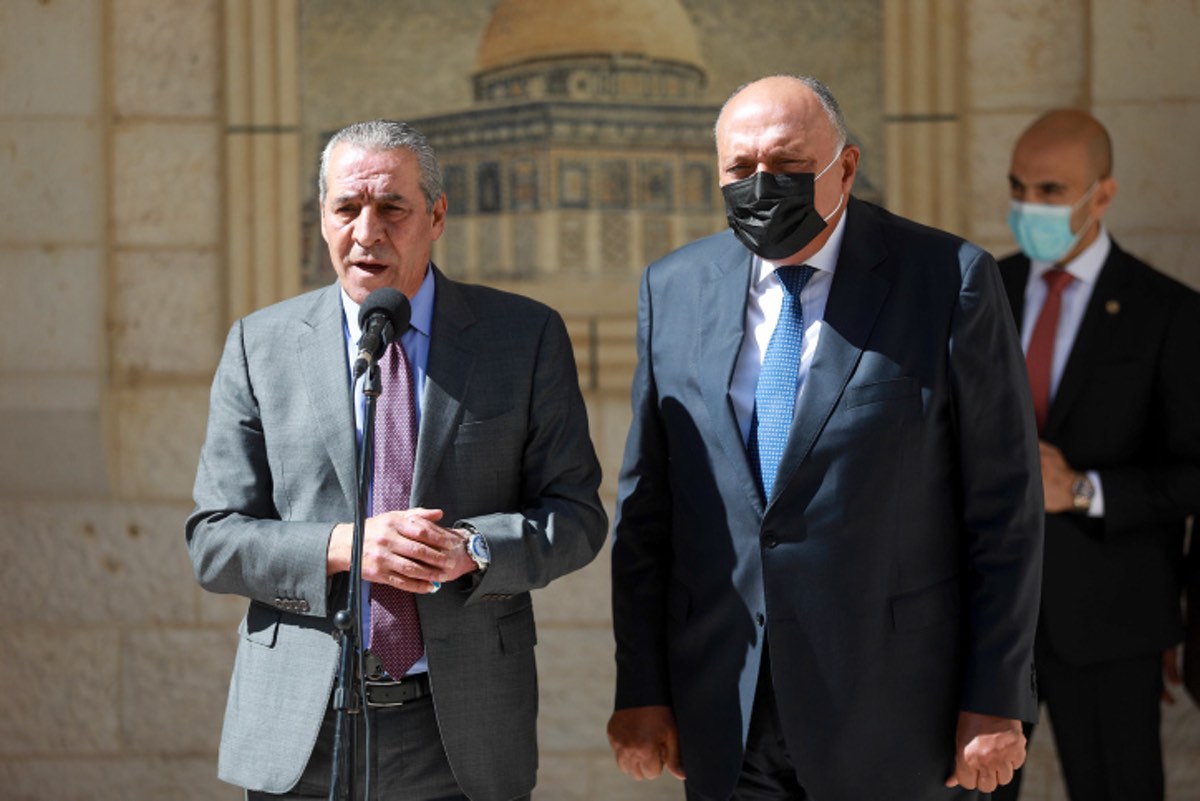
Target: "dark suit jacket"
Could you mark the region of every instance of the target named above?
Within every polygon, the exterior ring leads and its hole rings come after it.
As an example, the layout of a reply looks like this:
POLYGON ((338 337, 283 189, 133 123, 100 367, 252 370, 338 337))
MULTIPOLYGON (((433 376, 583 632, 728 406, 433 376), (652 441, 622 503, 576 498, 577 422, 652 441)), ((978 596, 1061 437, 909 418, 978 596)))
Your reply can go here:
MULTIPOLYGON (((534 621, 529 591, 589 562, 603 544, 607 522, 597 494, 601 474, 589 436, 570 343, 560 316, 545 306, 521 297, 448 280, 436 272, 436 295, 411 505, 444 509, 446 522, 469 520, 489 542, 493 562, 476 586, 469 575, 418 601, 435 707, 447 756, 462 789, 473 799, 499 801, 530 792, 535 780, 537 695, 534 621)), ((233 784, 279 794, 293 786, 308 762, 334 683, 338 646, 331 634, 333 613, 345 604, 345 580, 326 581, 328 534, 335 523, 354 520, 356 437, 340 295, 336 284, 259 311, 233 325, 213 384, 209 424, 195 484, 196 508, 187 522, 187 540, 198 579, 206 589, 248 598, 222 734, 219 775, 233 784)))
MULTIPOLYGON (((1061 449, 1068 463, 1078 471, 1098 470, 1103 489, 1105 512, 1103 519, 1070 513, 1046 515, 1044 579, 1039 643, 1070 663, 1087 664, 1158 651, 1181 641, 1180 580, 1184 519, 1200 507, 1200 295, 1126 253, 1114 242, 1095 286, 1047 418, 1043 439, 1061 449)), ((1025 255, 1006 257, 999 265, 1016 319, 1021 320, 1030 265, 1025 255)))
POLYGON ((1031 664, 1040 569, 1042 515, 1036 439, 1023 360, 994 262, 987 253, 953 236, 922 227, 852 198, 821 337, 778 475, 775 497, 763 503, 728 396, 742 339, 752 256, 729 232, 692 243, 646 269, 639 304, 639 361, 633 392, 633 420, 620 480, 613 560, 618 708, 667 703, 677 716, 688 783, 712 798, 727 798, 739 773, 765 633, 781 718, 800 782, 816 801, 915 800, 952 796, 941 784, 952 771, 958 709, 1031 720, 1037 714, 1031 664))

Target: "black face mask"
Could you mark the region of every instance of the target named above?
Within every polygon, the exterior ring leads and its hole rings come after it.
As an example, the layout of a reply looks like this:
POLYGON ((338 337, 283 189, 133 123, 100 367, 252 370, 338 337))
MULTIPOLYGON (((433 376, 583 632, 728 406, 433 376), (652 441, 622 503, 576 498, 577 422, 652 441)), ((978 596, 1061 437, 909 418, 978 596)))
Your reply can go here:
POLYGON ((729 225, 740 241, 754 253, 767 260, 776 260, 788 257, 804 248, 825 229, 827 223, 816 210, 814 203, 816 174, 810 173, 782 173, 757 172, 753 175, 722 187, 729 225))

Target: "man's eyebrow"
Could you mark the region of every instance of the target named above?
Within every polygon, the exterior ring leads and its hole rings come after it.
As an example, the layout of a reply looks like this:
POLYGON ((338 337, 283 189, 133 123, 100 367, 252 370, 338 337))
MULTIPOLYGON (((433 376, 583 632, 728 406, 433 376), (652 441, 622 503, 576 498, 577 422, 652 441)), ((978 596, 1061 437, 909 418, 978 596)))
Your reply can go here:
MULTIPOLYGON (((405 195, 397 193, 380 193, 372 196, 372 202, 408 202, 405 195)), ((332 199, 335 204, 339 204, 352 201, 362 200, 364 196, 360 193, 348 193, 346 194, 334 196, 332 199)))
MULTIPOLYGON (((1063 182, 1057 180, 1049 179, 1051 180, 1037 181, 1032 184, 1032 188, 1034 188, 1044 192, 1049 191, 1058 191, 1065 190, 1067 185, 1063 182)), ((1010 185, 1028 188, 1026 183, 1013 174, 1009 174, 1008 178, 1010 185)))
MULTIPOLYGON (((771 160, 782 160, 793 161, 801 163, 817 163, 818 157, 805 152, 798 148, 784 147, 771 154, 771 160)), ((735 166, 740 164, 757 163, 758 157, 755 153, 736 152, 728 154, 721 166, 735 166)))

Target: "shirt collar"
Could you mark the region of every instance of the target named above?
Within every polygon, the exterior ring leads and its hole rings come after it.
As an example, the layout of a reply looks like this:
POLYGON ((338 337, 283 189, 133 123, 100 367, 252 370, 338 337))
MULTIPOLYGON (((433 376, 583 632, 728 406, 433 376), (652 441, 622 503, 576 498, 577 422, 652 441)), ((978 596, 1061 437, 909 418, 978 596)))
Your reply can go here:
MULTIPOLYGON (((430 336, 435 294, 435 282, 433 270, 427 267, 424 279, 415 296, 410 300, 411 310, 410 326, 426 337, 430 336)), ((361 329, 358 321, 360 306, 351 299, 344 289, 340 289, 345 321, 348 335, 352 342, 357 342, 361 337, 361 329)))
MULTIPOLYGON (((1095 241, 1081 252, 1064 267, 1075 279, 1088 284, 1094 284, 1111 250, 1111 239, 1104 224, 1100 222, 1100 229, 1095 241)), ((1031 261, 1031 278, 1037 278, 1054 268, 1054 262, 1038 261, 1031 261)))
MULTIPOLYGON (((840 218, 828 240, 817 252, 807 259, 804 263, 818 270, 834 274, 839 256, 844 234, 844 228, 849 209, 847 208, 840 218)), ((760 284, 772 275, 781 264, 754 256, 755 262, 755 284, 760 284)))

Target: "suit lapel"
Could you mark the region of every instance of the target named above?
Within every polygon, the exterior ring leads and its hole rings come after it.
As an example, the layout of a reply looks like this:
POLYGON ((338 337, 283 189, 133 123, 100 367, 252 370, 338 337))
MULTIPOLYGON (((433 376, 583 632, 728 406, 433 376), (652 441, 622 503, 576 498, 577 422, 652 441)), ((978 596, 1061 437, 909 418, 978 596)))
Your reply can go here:
POLYGON ((336 284, 317 294, 308 315, 302 321, 304 327, 298 338, 299 363, 305 379, 304 383, 313 412, 313 424, 324 443, 344 494, 352 507, 356 493, 356 439, 343 313, 339 288, 336 284))
POLYGON ((412 498, 416 505, 433 496, 433 482, 442 459, 462 416, 462 401, 472 377, 476 351, 465 333, 475 322, 475 317, 457 285, 446 278, 434 267, 436 292, 426 379, 418 437, 413 485, 412 498))
POLYGON ((1114 244, 1100 272, 1075 338, 1047 418, 1044 434, 1046 439, 1053 441, 1058 428, 1083 389, 1087 379, 1101 355, 1110 351, 1120 317, 1119 309, 1126 297, 1128 274, 1124 267, 1124 253, 1114 244), (1115 301, 1117 312, 1111 314, 1109 304, 1115 301))
POLYGON ((774 498, 778 497, 809 452, 833 411, 858 363, 879 311, 890 289, 890 283, 872 269, 887 256, 878 222, 868 206, 852 201, 835 274, 826 307, 818 345, 797 406, 789 438, 779 465, 774 498))
POLYGON ((699 366, 695 372, 699 377, 702 393, 716 436, 727 456, 737 477, 760 515, 764 508, 730 396, 735 366, 745 333, 746 302, 753 261, 748 251, 730 238, 726 249, 715 255, 707 281, 700 285, 696 316, 699 366))

